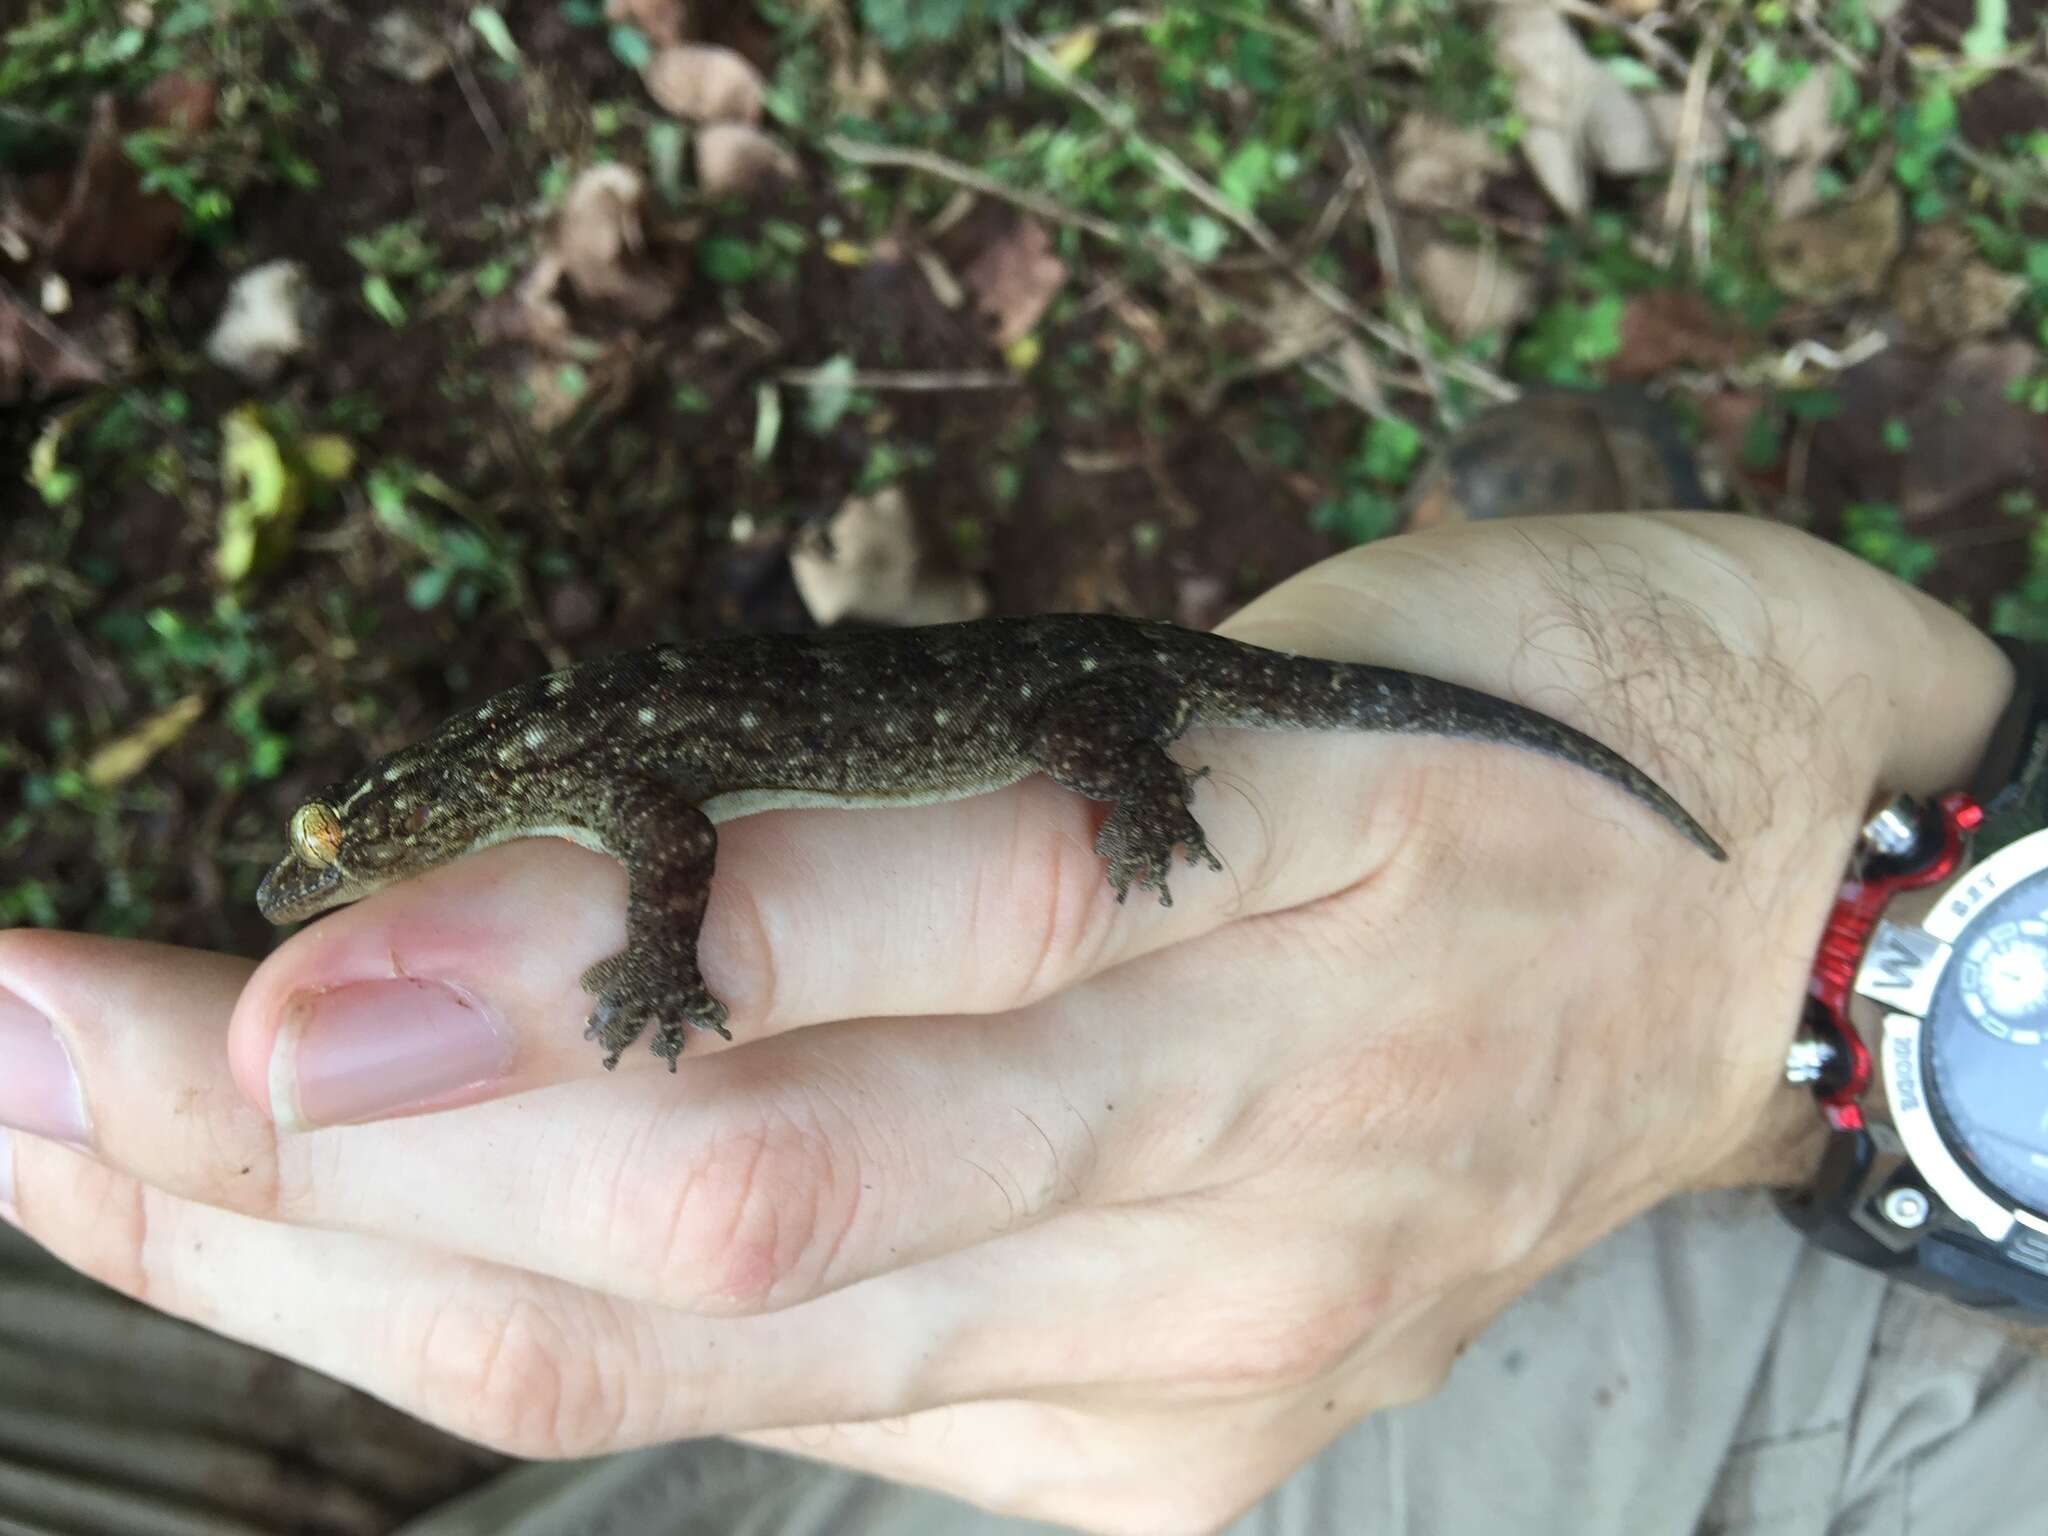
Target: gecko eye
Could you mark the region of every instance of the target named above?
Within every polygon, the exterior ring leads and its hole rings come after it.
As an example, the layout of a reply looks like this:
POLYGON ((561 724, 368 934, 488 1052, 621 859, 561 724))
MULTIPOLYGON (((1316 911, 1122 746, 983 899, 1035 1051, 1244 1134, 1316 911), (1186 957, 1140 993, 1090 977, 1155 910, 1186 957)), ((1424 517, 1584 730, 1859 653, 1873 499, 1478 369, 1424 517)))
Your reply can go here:
POLYGON ((318 868, 328 867, 336 863, 342 839, 341 823, 332 809, 315 800, 302 806, 294 813, 290 826, 290 840, 294 853, 306 863, 318 868))

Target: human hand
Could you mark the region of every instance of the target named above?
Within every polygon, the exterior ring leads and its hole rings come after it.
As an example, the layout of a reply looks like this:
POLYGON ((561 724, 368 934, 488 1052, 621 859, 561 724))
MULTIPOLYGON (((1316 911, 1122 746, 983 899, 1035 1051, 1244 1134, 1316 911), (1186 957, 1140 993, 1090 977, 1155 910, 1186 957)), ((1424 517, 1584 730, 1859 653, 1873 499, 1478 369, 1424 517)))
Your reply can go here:
POLYGON ((1258 1497, 1359 1416, 1432 1391, 1463 1342, 1543 1273, 1672 1191, 1798 1173, 1812 1106, 1778 1084, 1814 942, 1872 788, 1939 789, 1965 778, 2003 698, 2004 662, 1955 617, 1821 544, 1759 522, 1696 518, 1556 520, 1450 529, 1358 550, 1285 583, 1225 627, 1252 642, 1407 667, 1524 699, 1632 755, 1724 838, 1732 862, 1717 866, 1630 800, 1582 772, 1522 752, 1426 739, 1197 733, 1176 754, 1214 769, 1195 806, 1227 872, 1183 874, 1173 908, 1115 904, 1089 843, 1099 809, 1042 783, 912 812, 788 812, 727 825, 701 952, 711 987, 732 1005, 735 1045, 696 1038, 676 1079, 643 1053, 608 1077, 581 1036, 580 972, 622 940, 624 879, 609 860, 548 841, 498 848, 329 916, 259 966, 153 946, 26 931, 1 938, 0 1115, 44 1134, 11 1137, 19 1223, 71 1263, 160 1307, 343 1377, 453 1431, 527 1456, 579 1455, 696 1434, 733 1434, 1099 1531, 1212 1528, 1258 1497), (281 1135, 274 1122, 368 1122, 281 1135))

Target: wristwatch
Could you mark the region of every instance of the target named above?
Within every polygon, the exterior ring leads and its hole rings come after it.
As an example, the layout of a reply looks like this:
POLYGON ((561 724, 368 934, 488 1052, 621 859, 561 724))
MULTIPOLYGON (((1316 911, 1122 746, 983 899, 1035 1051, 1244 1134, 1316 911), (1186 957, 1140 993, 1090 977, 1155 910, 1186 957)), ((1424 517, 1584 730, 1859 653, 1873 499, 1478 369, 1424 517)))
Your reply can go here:
POLYGON ((1811 1089, 1832 1132, 1811 1186, 1779 1196, 1783 1212, 1816 1242, 1855 1261, 1969 1306, 2048 1323, 2048 647, 2000 641, 2015 666, 2016 686, 1973 787, 1926 800, 1898 796, 1866 822, 1819 946, 1798 1036, 1787 1055, 1786 1078, 1811 1089))

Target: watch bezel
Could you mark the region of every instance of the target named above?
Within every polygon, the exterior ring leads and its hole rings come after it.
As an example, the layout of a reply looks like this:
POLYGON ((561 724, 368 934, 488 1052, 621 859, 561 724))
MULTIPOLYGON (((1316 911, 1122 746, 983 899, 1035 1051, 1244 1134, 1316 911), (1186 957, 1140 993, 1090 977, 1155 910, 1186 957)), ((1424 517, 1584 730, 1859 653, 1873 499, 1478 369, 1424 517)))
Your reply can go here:
POLYGON ((1949 965, 1954 964, 1963 931, 1995 899, 2030 878, 2048 872, 2048 829, 2018 840, 1965 870, 1954 882, 1939 890, 1917 920, 1886 916, 1864 952, 1853 985, 1854 995, 1882 1007, 1881 1073, 1888 1115, 1905 1151, 1925 1184, 1955 1215, 1992 1243, 2003 1243, 2017 1225, 2048 1236, 2048 1218, 1990 1188, 1965 1165, 1944 1134, 1935 1115, 1926 1075, 1923 1029, 1949 965), (1887 930, 1918 930, 1934 941, 1932 945, 1885 948, 1887 930))

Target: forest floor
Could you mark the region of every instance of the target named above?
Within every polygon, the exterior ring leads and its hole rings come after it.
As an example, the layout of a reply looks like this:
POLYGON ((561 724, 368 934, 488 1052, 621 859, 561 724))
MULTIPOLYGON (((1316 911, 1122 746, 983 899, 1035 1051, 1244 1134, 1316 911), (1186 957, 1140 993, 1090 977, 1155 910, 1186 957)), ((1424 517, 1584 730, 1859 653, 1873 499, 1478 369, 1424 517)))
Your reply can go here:
POLYGON ((1203 624, 1318 557, 1402 529, 1405 490, 1448 431, 1520 392, 1619 385, 1657 398, 1701 456, 1713 505, 1808 526, 2009 633, 2048 633, 2048 19, 2040 0, 1510 0, 1236 0, 1123 7, 915 0, 443 0, 358 9, 335 0, 9 0, 0 28, 0 924, 59 924, 257 953, 271 941, 249 898, 299 798, 498 687, 603 649, 726 628, 1102 608, 1203 624))

